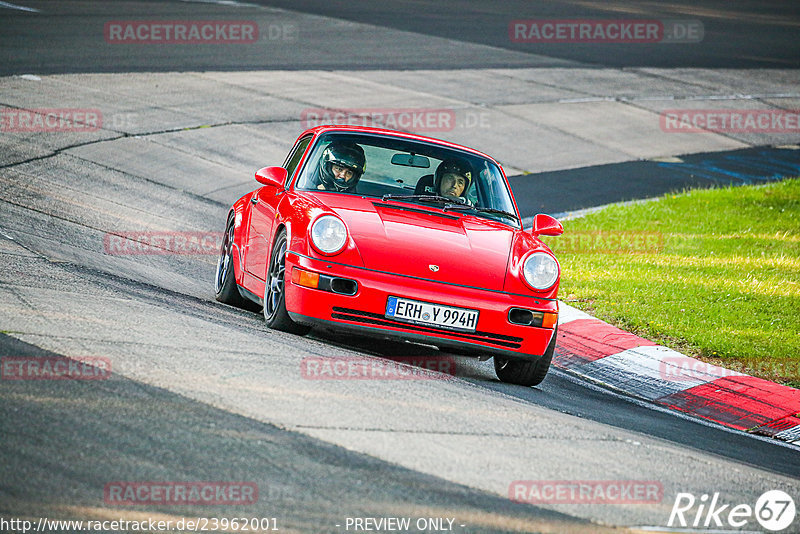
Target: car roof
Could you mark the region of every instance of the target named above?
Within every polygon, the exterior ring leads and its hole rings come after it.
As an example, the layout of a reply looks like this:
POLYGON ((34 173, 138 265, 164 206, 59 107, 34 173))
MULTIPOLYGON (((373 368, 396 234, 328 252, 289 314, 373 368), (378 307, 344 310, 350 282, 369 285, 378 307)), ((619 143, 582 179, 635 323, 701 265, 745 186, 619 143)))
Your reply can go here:
POLYGON ((348 125, 321 125, 309 129, 303 132, 300 137, 310 134, 319 134, 338 131, 353 133, 366 133, 376 135, 383 135, 403 138, 418 141, 426 142, 471 153, 475 155, 483 157, 497 164, 502 168, 498 162, 490 156, 477 150, 451 142, 411 133, 387 129, 362 126, 348 125))

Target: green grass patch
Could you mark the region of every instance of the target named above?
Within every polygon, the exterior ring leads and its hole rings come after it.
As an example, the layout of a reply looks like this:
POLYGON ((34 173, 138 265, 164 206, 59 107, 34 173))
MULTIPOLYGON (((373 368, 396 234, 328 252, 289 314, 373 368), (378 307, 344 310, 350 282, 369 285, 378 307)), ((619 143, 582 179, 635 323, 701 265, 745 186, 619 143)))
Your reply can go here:
POLYGON ((564 222, 564 236, 544 238, 556 254, 562 267, 561 299, 615 325, 708 362, 800 388, 800 178, 760 186, 744 186, 692 191, 664 196, 654 201, 624 206, 612 206, 582 218, 564 222))

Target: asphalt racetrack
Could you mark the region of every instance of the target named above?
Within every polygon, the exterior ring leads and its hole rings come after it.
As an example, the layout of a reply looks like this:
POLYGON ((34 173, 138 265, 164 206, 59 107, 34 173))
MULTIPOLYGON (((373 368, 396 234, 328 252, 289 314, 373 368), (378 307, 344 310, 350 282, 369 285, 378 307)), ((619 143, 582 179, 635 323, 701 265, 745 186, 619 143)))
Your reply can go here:
MULTIPOLYGON (((456 375, 417 380, 310 380, 300 372, 304 359, 345 357, 385 363, 396 357, 439 357, 436 348, 314 331, 305 338, 268 330, 261 315, 218 304, 212 294, 219 239, 230 204, 256 186, 252 173, 261 166, 280 165, 299 133, 329 116, 380 123, 409 109, 425 117, 445 109, 448 122, 428 124, 420 133, 465 144, 497 157, 508 174, 524 218, 541 211, 554 214, 691 187, 759 183, 800 174, 800 133, 795 130, 697 133, 670 130, 661 120, 669 109, 788 112, 800 108, 800 6, 791 2, 389 2, 147 1, 94 2, 89 1, 0 3, 0 108, 0 357, 96 358, 112 371, 97 381, 0 380, 0 531, 22 532, 1 520, 178 520, 188 518, 268 518, 282 532, 667 532, 686 525, 670 522, 678 494, 752 506, 768 490, 783 490, 800 503, 800 455, 797 447, 680 416, 553 369, 541 386, 526 388, 498 382, 492 364, 455 355, 456 375), (515 43, 511 23, 534 20, 657 20, 673 30, 703 29, 680 42, 622 43, 515 43), (241 20, 258 26, 258 39, 244 43, 119 42, 113 23, 241 20), (580 502, 514 502, 508 492, 518 480, 568 484, 583 481, 660 488, 657 499, 609 504, 580 502), (191 504, 119 502, 112 491, 122 483, 183 484, 200 482, 258 489, 252 500, 191 504), (114 248, 115 239, 132 232, 204 235, 209 240, 190 253, 145 254, 114 248), (48 109, 81 113, 83 127, 42 130, 8 122, 46 114, 48 109), (376 527, 380 518, 411 518, 410 528, 376 527)), ((722 512, 719 527, 695 506, 684 516, 702 532, 734 530, 722 512)), ((753 516, 743 530, 764 531, 753 516)), ((800 532, 800 518, 782 532, 800 532)), ((75 526, 49 532, 79 532, 75 526)))

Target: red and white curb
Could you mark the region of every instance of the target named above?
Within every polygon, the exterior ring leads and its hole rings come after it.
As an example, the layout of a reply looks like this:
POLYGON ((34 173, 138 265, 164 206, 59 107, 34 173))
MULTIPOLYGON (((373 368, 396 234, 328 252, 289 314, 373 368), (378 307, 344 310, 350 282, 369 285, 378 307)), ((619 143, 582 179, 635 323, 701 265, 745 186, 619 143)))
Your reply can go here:
POLYGON ((732 428, 800 444, 800 390, 705 363, 608 324, 559 301, 559 332, 553 364, 558 367, 634 396, 732 428))

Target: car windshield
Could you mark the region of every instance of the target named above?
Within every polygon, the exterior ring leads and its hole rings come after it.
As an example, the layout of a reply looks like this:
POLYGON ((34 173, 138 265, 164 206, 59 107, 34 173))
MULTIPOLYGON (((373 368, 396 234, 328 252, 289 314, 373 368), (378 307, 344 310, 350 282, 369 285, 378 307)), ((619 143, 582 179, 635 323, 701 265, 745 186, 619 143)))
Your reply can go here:
POLYGON ((341 133, 330 133, 320 136, 297 181, 296 188, 303 190, 322 190, 380 198, 384 201, 398 201, 416 203, 445 210, 457 211, 501 221, 519 228, 519 220, 504 178, 498 166, 490 160, 467 152, 417 141, 378 135, 341 133))

